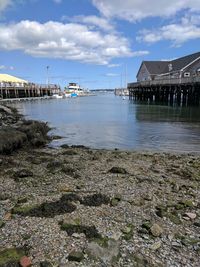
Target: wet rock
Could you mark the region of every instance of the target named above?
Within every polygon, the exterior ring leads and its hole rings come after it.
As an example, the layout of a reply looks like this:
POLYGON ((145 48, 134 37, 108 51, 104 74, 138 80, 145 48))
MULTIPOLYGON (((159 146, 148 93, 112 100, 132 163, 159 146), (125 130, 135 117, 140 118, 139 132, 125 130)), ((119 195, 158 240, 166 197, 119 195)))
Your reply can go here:
POLYGON ((130 224, 127 225, 127 226, 122 229, 123 237, 124 239, 128 241, 129 240, 133 237, 134 225, 130 224))
POLYGON ((157 224, 153 224, 150 229, 150 233, 155 237, 158 237, 162 235, 163 231, 163 229, 157 224))
POLYGON ((15 207, 12 209, 12 213, 14 214, 18 214, 22 216, 39 217, 43 217, 52 218, 58 215, 66 213, 70 213, 74 211, 76 208, 76 206, 69 202, 70 201, 62 198, 60 200, 53 202, 45 202, 40 205, 30 206, 15 207))
POLYGON ((110 173, 119 174, 127 174, 127 172, 124 168, 120 167, 112 167, 109 171, 110 173))
POLYGON ((101 236, 95 226, 76 225, 73 224, 61 223, 61 230, 65 231, 69 234, 68 235, 72 236, 72 234, 77 233, 79 234, 84 233, 86 237, 90 239, 93 238, 101 238, 101 236))
POLYGON ((199 227, 200 227, 200 220, 195 222, 194 221, 194 226, 199 227))
POLYGON ((40 263, 40 267, 53 267, 53 264, 51 262, 47 261, 43 261, 41 262, 40 263))
POLYGON ((25 142, 27 141, 27 135, 17 130, 10 127, 8 127, 0 130, 0 154, 9 154, 13 152, 15 150, 22 147, 25 142))
POLYGON ((80 251, 73 251, 69 254, 68 259, 69 261, 73 261, 80 262, 83 260, 84 256, 84 254, 80 251))
POLYGON ((115 195, 111 200, 110 202, 111 206, 117 206, 119 202, 120 202, 122 198, 121 195, 115 195))
POLYGON ((28 169, 22 169, 17 171, 16 171, 13 176, 15 181, 19 181, 20 178, 33 177, 33 172, 28 169))
POLYGON ((27 197, 20 197, 19 199, 18 197, 17 203, 22 204, 22 203, 26 203, 28 201, 27 197))
POLYGON ((99 194, 95 194, 87 196, 80 200, 80 203, 87 206, 102 206, 100 205, 104 204, 106 205, 110 203, 110 198, 105 195, 98 193, 99 194))
POLYGON ((64 144, 60 146, 62 147, 61 148, 65 149, 70 147, 69 146, 68 144, 64 144))
POLYGON ((59 161, 61 160, 54 160, 52 161, 47 164, 47 168, 51 170, 52 170, 62 167, 62 162, 59 161))
POLYGON ((24 253, 23 249, 13 248, 8 248, 10 249, 5 249, 1 251, 0 252, 0 267, 19 267, 19 262, 21 258, 25 255, 25 251, 24 253))
POLYGON ((23 125, 18 128, 19 131, 25 133, 29 142, 29 144, 35 147, 39 147, 45 145, 47 142, 48 138, 47 134, 50 129, 47 124, 47 123, 37 121, 33 121, 29 120, 30 121, 23 121, 23 125))
POLYGON ((4 227, 5 223, 4 221, 0 219, 0 228, 4 227))

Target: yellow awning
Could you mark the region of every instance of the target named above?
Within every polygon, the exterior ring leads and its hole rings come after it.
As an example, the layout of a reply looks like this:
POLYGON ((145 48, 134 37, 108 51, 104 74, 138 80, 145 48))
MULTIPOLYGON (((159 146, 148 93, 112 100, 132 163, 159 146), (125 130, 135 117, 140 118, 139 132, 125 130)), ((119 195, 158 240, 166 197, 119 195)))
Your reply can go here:
POLYGON ((17 77, 6 74, 0 74, 0 82, 5 82, 20 83, 28 83, 28 81, 18 78, 17 77))

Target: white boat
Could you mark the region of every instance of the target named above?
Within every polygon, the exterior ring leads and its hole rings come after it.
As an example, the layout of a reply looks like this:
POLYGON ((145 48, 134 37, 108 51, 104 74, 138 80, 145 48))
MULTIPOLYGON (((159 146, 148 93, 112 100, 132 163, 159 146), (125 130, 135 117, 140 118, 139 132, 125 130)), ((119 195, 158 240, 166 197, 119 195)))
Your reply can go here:
POLYGON ((83 88, 79 85, 76 83, 69 83, 69 85, 67 87, 66 86, 64 91, 65 97, 69 97, 69 94, 71 97, 84 96, 89 94, 89 91, 83 88))
POLYGON ((53 93, 52 98, 60 99, 63 98, 63 95, 55 94, 54 95, 53 93))

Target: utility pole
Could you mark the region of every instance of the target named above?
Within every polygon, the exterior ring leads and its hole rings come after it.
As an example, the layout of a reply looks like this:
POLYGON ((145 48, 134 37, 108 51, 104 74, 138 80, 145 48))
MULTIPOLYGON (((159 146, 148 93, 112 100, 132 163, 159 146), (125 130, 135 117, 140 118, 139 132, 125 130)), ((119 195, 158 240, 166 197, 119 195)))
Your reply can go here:
POLYGON ((49 87, 49 66, 45 67, 47 68, 47 79, 46 84, 47 82, 47 87, 49 87))

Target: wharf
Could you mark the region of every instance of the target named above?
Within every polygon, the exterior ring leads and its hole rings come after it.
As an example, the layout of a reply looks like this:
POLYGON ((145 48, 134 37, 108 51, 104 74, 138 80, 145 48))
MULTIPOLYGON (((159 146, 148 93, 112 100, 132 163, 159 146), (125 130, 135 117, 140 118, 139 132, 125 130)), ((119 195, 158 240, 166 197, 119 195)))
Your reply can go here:
POLYGON ((197 77, 178 78, 159 80, 146 81, 130 83, 128 85, 129 94, 129 98, 138 101, 142 101, 160 103, 167 103, 171 105, 175 104, 183 106, 200 105, 200 76, 195 76, 197 77))
POLYGON ((22 99, 44 97, 48 96, 52 96, 53 94, 57 94, 61 91, 60 86, 59 86, 55 84, 47 84, 49 85, 41 84, 35 84, 31 83, 20 85, 19 85, 16 83, 0 83, 0 99, 22 99))

